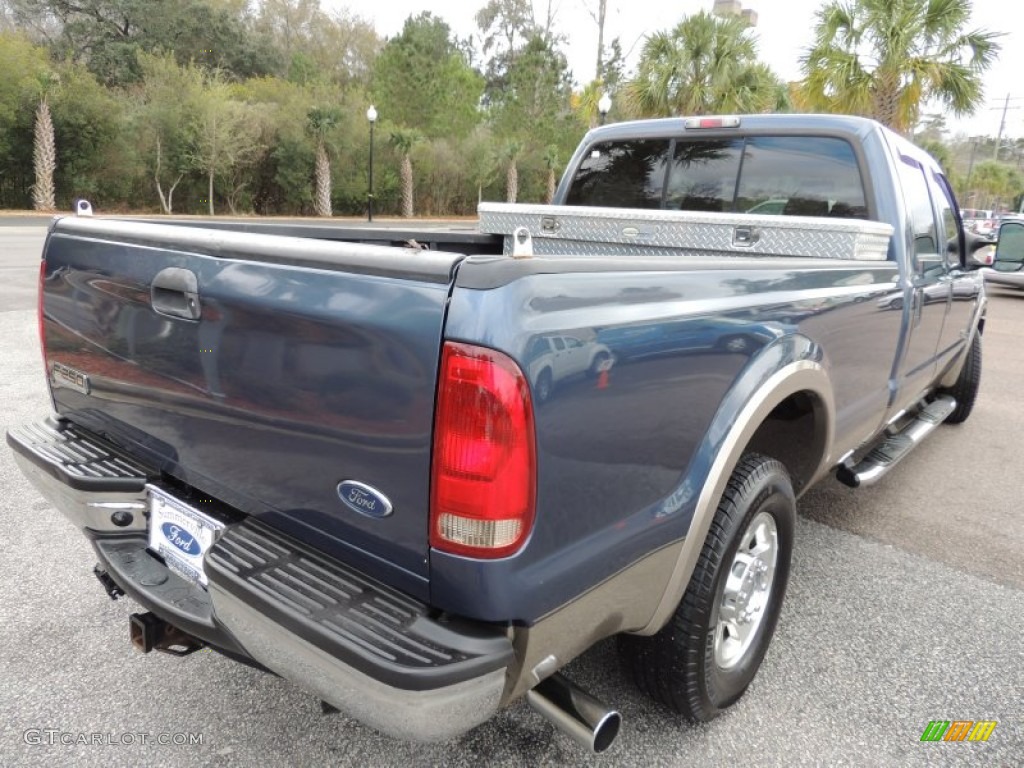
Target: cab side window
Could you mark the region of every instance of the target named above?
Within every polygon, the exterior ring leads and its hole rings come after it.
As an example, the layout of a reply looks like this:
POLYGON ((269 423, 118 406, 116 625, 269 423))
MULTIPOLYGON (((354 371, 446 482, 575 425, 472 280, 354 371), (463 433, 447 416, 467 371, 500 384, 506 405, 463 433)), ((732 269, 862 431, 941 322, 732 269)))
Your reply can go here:
POLYGON ((951 269, 959 267, 961 263, 960 234, 960 221, 955 212, 955 207, 949 191, 948 181, 938 174, 932 174, 929 182, 936 205, 939 211, 940 242, 945 243, 945 254, 947 266, 951 269))
POLYGON ((918 272, 922 274, 931 274, 937 271, 944 271, 944 258, 939 249, 939 230, 936 223, 928 181, 924 170, 916 160, 905 156, 900 156, 898 171, 909 216, 913 235, 913 252, 918 272))

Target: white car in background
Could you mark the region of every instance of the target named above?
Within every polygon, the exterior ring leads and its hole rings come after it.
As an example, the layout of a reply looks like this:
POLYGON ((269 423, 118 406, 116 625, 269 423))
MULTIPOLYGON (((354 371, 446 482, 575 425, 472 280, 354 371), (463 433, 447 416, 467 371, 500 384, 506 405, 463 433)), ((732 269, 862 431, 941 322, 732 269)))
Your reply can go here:
POLYGON ((595 376, 610 369, 613 362, 613 357, 608 347, 595 341, 586 341, 570 335, 542 335, 533 339, 528 349, 528 367, 529 375, 534 387, 534 395, 540 403, 546 401, 556 385, 567 378, 583 374, 595 376))
POLYGON ((985 237, 991 237, 994 239, 998 226, 995 217, 994 211, 985 209, 978 209, 966 208, 961 210, 961 216, 965 229, 985 237))

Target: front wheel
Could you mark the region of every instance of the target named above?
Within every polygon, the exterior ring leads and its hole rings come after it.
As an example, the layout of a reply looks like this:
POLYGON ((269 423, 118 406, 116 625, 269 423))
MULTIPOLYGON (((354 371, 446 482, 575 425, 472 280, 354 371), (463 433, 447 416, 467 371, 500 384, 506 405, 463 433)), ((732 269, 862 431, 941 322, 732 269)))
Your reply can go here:
POLYGON ((786 468, 777 460, 756 454, 746 454, 734 472, 723 495, 684 597, 669 623, 652 637, 621 636, 619 648, 640 689, 696 723, 711 720, 740 698, 756 674, 773 635, 787 585, 795 525, 795 495, 786 468))
POLYGON ((973 409, 980 385, 982 363, 981 332, 976 332, 957 380, 954 385, 943 392, 952 396, 956 402, 956 408, 945 421, 950 424, 958 424, 966 421, 973 409))

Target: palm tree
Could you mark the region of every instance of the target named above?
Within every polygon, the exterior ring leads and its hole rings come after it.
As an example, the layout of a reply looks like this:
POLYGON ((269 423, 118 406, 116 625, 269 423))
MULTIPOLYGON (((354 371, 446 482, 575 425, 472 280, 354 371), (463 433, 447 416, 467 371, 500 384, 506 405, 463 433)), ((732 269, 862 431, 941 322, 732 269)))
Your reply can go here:
POLYGON ((400 173, 402 200, 402 217, 411 218, 414 214, 414 181, 413 170, 410 156, 413 146, 421 140, 422 136, 419 132, 409 129, 400 129, 392 132, 390 136, 390 142, 398 151, 401 157, 400 173))
POLYGON ((553 145, 548 145, 545 149, 543 156, 543 161, 547 171, 546 188, 546 196, 545 203, 550 204, 554 197, 557 181, 556 172, 561 166, 559 150, 557 146, 553 145))
MULTIPOLYGON (((602 96, 606 91, 604 82, 598 78, 585 85, 581 92, 573 95, 572 105, 574 110, 580 118, 591 129, 599 125, 599 103, 602 96)), ((614 94, 608 94, 614 99, 614 94)))
POLYGON ((626 83, 623 96, 627 109, 640 116, 695 115, 726 112, 762 112, 777 109, 785 100, 785 87, 769 68, 758 61, 755 40, 747 23, 741 17, 720 17, 702 11, 686 18, 671 31, 655 33, 646 40, 635 78, 626 83))
POLYGON ((958 116, 970 114, 983 102, 982 73, 994 63, 999 47, 996 33, 981 30, 963 31, 971 12, 971 0, 832 0, 818 11, 814 44, 800 60, 806 77, 803 86, 808 104, 822 111, 858 114, 871 117, 902 133, 908 133, 917 120, 922 102, 936 100, 958 116))
POLYGON ((32 188, 32 193, 34 208, 41 211, 51 211, 56 208, 55 197, 54 175, 56 168, 55 132, 46 95, 41 98, 36 112, 33 153, 35 182, 32 188))
POLYGON ((48 99, 59 84, 59 78, 54 72, 46 71, 37 75, 37 82, 39 102, 36 111, 34 126, 33 156, 34 176, 35 180, 31 190, 34 208, 41 211, 51 211, 56 209, 54 176, 57 164, 55 131, 48 99))
POLYGON ((332 213, 331 196, 332 198, 330 159, 327 146, 328 135, 341 119, 340 109, 333 107, 314 107, 307 113, 307 129, 316 141, 315 170, 315 187, 314 206, 317 216, 330 217, 332 213))
POLYGON ((522 143, 515 139, 510 139, 502 146, 500 157, 506 168, 506 202, 515 203, 517 199, 519 186, 518 173, 518 161, 523 149, 522 143))

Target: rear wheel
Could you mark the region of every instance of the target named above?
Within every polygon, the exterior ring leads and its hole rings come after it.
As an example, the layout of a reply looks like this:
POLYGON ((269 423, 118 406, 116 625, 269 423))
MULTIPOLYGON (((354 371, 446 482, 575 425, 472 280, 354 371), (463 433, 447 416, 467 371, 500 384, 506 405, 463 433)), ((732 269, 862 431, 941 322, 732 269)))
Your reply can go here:
POLYGON ((553 380, 550 369, 545 368, 538 377, 535 387, 535 395, 538 402, 543 403, 549 398, 553 389, 553 380))
POLYGON ((942 392, 952 396, 956 402, 956 407, 952 414, 946 419, 946 423, 957 424, 964 422, 972 412, 980 385, 982 362, 981 333, 976 331, 965 361, 955 384, 942 392))
POLYGON ((746 454, 734 472, 719 505, 686 593, 670 622, 653 637, 621 636, 619 648, 639 688, 692 721, 709 721, 740 698, 756 674, 774 632, 788 580, 795 518, 795 497, 787 470, 779 461, 756 454, 746 454))
POLYGON ((611 358, 610 354, 602 351, 597 353, 594 357, 588 372, 592 377, 596 377, 602 372, 608 369, 611 358))

